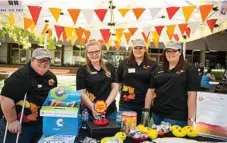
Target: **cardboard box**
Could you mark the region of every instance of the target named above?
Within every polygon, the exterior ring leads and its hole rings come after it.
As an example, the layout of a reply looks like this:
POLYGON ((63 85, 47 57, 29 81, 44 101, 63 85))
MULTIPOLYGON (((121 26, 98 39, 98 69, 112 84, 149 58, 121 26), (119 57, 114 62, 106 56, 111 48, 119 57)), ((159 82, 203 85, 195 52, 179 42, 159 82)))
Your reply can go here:
POLYGON ((81 127, 79 113, 81 97, 79 91, 73 90, 69 88, 61 87, 57 87, 49 91, 48 96, 43 105, 40 112, 40 116, 43 116, 43 134, 46 135, 57 135, 55 134, 64 135, 70 135, 77 136, 79 131, 80 125, 81 127))

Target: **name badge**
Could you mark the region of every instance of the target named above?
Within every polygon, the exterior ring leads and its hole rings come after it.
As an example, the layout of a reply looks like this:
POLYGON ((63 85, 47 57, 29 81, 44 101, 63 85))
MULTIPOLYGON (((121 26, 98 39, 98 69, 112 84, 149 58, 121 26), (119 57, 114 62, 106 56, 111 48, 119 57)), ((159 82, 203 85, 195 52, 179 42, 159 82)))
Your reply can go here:
POLYGON ((135 73, 135 68, 130 68, 129 70, 128 68, 128 73, 135 73))
POLYGON ((93 71, 95 72, 91 72, 92 75, 97 74, 97 71, 93 71))
POLYGON ((36 85, 39 87, 37 88, 42 88, 42 85, 40 84, 36 85))

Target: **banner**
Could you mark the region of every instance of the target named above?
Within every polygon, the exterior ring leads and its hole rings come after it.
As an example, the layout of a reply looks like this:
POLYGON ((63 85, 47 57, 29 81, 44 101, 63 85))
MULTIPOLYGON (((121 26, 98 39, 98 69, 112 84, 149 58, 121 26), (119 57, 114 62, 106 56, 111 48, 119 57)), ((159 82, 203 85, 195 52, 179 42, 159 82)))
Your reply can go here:
POLYGON ((201 135, 202 136, 207 136, 216 138, 223 139, 227 140, 227 118, 226 114, 227 104, 227 98, 226 94, 215 93, 205 92, 198 92, 197 95, 197 102, 196 121, 196 129, 201 135))
POLYGON ((23 13, 24 9, 24 5, 23 7, 22 2, 21 0, 14 0, 16 1, 10 0, 12 1, 4 0, 0 0, 0 13, 6 13, 4 14, 11 13, 23 13))

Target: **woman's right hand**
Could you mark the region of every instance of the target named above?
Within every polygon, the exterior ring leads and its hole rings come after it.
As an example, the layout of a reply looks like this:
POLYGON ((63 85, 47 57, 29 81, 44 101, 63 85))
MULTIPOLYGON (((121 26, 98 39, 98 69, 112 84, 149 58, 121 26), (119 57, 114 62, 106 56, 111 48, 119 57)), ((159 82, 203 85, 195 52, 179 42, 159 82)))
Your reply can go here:
POLYGON ((97 116, 96 117, 97 113, 94 108, 94 103, 92 103, 91 110, 94 118, 95 118, 96 120, 97 116))

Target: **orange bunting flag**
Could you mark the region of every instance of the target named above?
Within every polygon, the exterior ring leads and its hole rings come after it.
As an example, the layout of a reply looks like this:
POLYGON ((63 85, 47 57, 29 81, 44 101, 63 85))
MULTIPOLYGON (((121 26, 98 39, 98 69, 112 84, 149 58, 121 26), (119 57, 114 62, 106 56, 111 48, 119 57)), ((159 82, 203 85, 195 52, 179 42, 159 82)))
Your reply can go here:
POLYGON ((116 40, 120 42, 123 35, 124 28, 123 30, 123 28, 114 29, 116 30, 116 40))
POLYGON ((174 34, 173 36, 176 41, 179 41, 179 37, 178 34, 174 34))
POLYGON ((31 32, 33 32, 36 26, 34 22, 34 20, 30 26, 31 32))
POLYGON ((77 39, 77 35, 75 33, 73 36, 72 34, 71 41, 71 45, 73 46, 77 39))
POLYGON ((186 23, 182 23, 184 24, 178 24, 178 26, 183 37, 186 27, 187 29, 188 24, 186 23))
POLYGON ((188 38, 190 38, 191 31, 190 27, 187 27, 185 31, 188 38))
POLYGON ((122 17, 126 17, 125 16, 128 12, 130 9, 124 8, 120 8, 122 9, 118 9, 118 10, 122 16, 122 17))
POLYGON ((54 18, 57 23, 61 12, 61 9, 59 8, 49 8, 49 10, 54 18))
POLYGON ((64 27, 62 26, 55 25, 54 27, 55 27, 56 34, 58 39, 60 39, 61 36, 64 31, 64 27))
POLYGON ((172 18, 176 13, 179 9, 181 7, 170 7, 166 8, 169 19, 171 20, 172 18))
POLYGON ((33 20, 28 18, 24 18, 24 31, 27 31, 29 29, 27 28, 31 28, 30 27, 33 22, 33 20))
POLYGON ((175 30, 176 25, 168 25, 166 26, 167 30, 166 31, 168 36, 171 41, 174 33, 174 28, 175 30))
POLYGON ((42 7, 36 6, 28 6, 30 13, 35 24, 37 24, 38 19, 41 11, 42 7))
POLYGON ((120 42, 116 40, 113 42, 115 42, 115 46, 117 51, 121 50, 120 49, 120 42))
POLYGON ((165 26, 160 26, 162 25, 158 26, 155 26, 155 28, 159 36, 161 36, 161 33, 164 27, 165 26))
POLYGON ((206 21, 212 33, 213 33, 213 30, 216 23, 217 19, 210 19, 206 21))
POLYGON ((134 14, 135 15, 137 20, 138 20, 144 11, 146 9, 142 8, 134 8, 132 9, 134 14))
POLYGON ((191 16, 191 15, 196 7, 197 6, 183 6, 182 8, 184 17, 185 19, 186 24, 187 23, 189 19, 191 16))
POLYGON ((137 28, 128 28, 129 32, 130 32, 131 36, 133 36, 137 30, 137 28))
POLYGON ((10 13, 9 19, 10 27, 14 26, 15 22, 15 17, 13 13, 10 13))
POLYGON ((130 32, 124 32, 124 34, 127 44, 128 44, 131 37, 131 36, 130 32))
POLYGON ((76 36, 77 34, 78 39, 82 38, 83 33, 84 35, 85 29, 83 28, 75 28, 76 36))
POLYGON ((42 35, 46 33, 48 30, 48 28, 49 24, 45 24, 45 25, 42 31, 42 35))
POLYGON ((67 39, 71 40, 72 36, 73 28, 71 27, 65 27, 64 29, 67 39))
POLYGON ((108 52, 112 43, 112 40, 110 40, 105 44, 106 46, 108 52))
POLYGON ((203 24, 204 22, 211 11, 213 7, 213 4, 210 4, 206 5, 202 5, 199 7, 202 20, 203 24))
POLYGON ((99 18, 102 23, 104 19, 107 12, 107 9, 96 9, 95 12, 98 17, 99 18))
POLYGON ((85 42, 87 42, 89 40, 91 33, 89 30, 85 30, 85 42))
POLYGON ((52 37, 52 30, 50 29, 48 29, 48 36, 51 37, 52 37))
POLYGON ((100 31, 105 42, 106 44, 109 40, 111 35, 110 30, 111 29, 100 29, 100 31))
POLYGON ((159 36, 157 32, 156 31, 152 31, 152 38, 153 36, 152 40, 153 38, 153 43, 155 48, 158 48, 159 44, 159 36))
POLYGON ((78 38, 80 45, 84 44, 85 42, 85 38, 81 37, 80 39, 78 36, 78 38))
POLYGON ((79 9, 68 9, 68 11, 73 21, 74 25, 76 24, 77 20, 81 10, 79 9))

